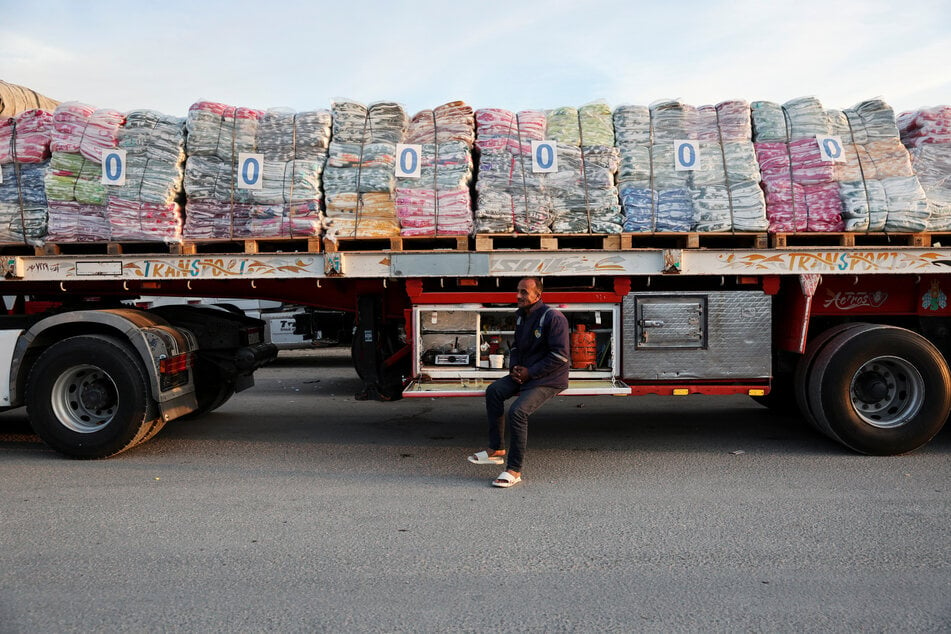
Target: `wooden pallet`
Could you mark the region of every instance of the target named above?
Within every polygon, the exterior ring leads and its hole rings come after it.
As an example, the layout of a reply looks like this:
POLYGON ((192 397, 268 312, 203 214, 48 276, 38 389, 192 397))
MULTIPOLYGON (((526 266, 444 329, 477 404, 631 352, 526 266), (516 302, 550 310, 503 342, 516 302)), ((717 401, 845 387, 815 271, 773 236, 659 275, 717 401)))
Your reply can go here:
POLYGON ((20 256, 35 255, 40 253, 41 248, 20 242, 21 243, 0 243, 0 255, 11 256, 20 256))
POLYGON ((684 249, 717 248, 721 249, 736 248, 749 248, 762 249, 768 247, 768 234, 756 232, 658 232, 645 233, 636 232, 621 234, 621 249, 654 248, 677 248, 684 249))
POLYGON ((845 247, 928 247, 932 245, 932 240, 944 236, 947 243, 949 234, 913 233, 856 232, 797 232, 793 233, 775 233, 770 235, 773 248, 793 248, 830 246, 845 247))
POLYGON ((47 243, 34 248, 34 254, 39 256, 60 255, 118 255, 141 254, 181 254, 183 245, 177 242, 161 242, 157 241, 139 242, 135 241, 127 242, 106 242, 47 243))
POLYGON ((382 238, 365 238, 341 237, 337 236, 335 240, 323 239, 323 248, 327 253, 347 251, 391 251, 396 252, 448 250, 453 251, 469 251, 469 236, 397 236, 382 238))
POLYGON ((301 238, 267 238, 232 240, 217 240, 185 241, 181 246, 181 254, 189 255, 215 253, 242 253, 247 254, 293 252, 305 252, 316 253, 321 251, 321 239, 317 237, 303 237, 301 238))
POLYGON ((507 249, 552 251, 557 250, 619 250, 621 246, 621 234, 480 234, 475 236, 475 251, 507 250, 507 249))

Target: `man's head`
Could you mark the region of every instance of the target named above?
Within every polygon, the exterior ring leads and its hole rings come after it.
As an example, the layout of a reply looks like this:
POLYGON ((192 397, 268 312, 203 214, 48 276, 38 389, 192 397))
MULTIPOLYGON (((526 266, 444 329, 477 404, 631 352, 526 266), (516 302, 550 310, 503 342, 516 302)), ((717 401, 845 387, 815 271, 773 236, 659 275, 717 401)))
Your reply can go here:
POLYGON ((543 288, 542 279, 534 277, 527 277, 520 280, 518 284, 518 294, 517 303, 520 308, 527 308, 540 300, 543 288))

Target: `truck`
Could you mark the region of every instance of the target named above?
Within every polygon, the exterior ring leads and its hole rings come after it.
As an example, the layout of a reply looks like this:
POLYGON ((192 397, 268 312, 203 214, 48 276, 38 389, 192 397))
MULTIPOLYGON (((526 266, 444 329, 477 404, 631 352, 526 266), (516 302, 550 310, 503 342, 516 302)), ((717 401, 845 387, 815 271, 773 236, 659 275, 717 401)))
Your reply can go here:
POLYGON ((3 295, 16 298, 0 321, 0 406, 26 408, 35 432, 55 450, 76 458, 105 458, 147 441, 169 420, 210 412, 253 383, 253 372, 276 357, 275 345, 263 342, 263 321, 205 305, 160 306, 147 309, 122 306, 121 301, 143 296, 261 298, 353 317, 352 362, 363 386, 356 398, 382 400, 476 396, 503 373, 514 330, 515 287, 522 276, 542 277, 545 301, 568 317, 574 345, 567 396, 747 395, 778 411, 796 408, 816 430, 853 451, 874 455, 902 454, 922 447, 940 431, 951 410, 951 305, 951 249, 940 246, 941 234, 657 234, 602 235, 514 235, 307 241, 298 248, 284 243, 276 252, 199 252, 167 244, 147 253, 87 247, 74 253, 8 248, 3 258, 3 295))
POLYGON ((352 331, 352 319, 351 314, 343 311, 321 310, 310 307, 269 300, 233 298, 179 297, 142 296, 126 301, 131 306, 145 309, 172 304, 180 304, 214 306, 262 320, 264 324, 263 341, 274 344, 278 350, 292 350, 341 345, 349 342, 352 331))

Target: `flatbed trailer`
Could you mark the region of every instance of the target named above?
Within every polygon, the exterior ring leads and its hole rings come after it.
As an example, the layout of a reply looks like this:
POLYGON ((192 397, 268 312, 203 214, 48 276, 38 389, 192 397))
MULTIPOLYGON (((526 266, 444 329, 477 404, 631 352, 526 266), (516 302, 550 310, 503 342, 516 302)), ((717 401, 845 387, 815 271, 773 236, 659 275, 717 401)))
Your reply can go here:
POLYGON ((545 278, 545 301, 566 313, 572 330, 593 333, 593 359, 573 362, 567 395, 747 394, 772 407, 797 407, 811 424, 835 441, 864 454, 898 454, 923 446, 941 429, 951 409, 951 313, 946 294, 951 287, 951 249, 916 240, 859 246, 841 236, 828 246, 796 246, 797 239, 728 235, 675 247, 662 235, 597 236, 594 248, 572 248, 574 241, 550 236, 487 240, 454 237, 445 242, 307 242, 303 250, 262 252, 256 247, 227 253, 220 245, 165 248, 160 253, 110 247, 97 253, 50 249, 2 255, 3 296, 19 298, 2 325, 0 405, 9 408, 26 405, 37 433, 64 454, 103 458, 145 441, 168 419, 210 411, 250 384, 253 372, 277 353, 259 341, 260 322, 197 310, 116 311, 114 302, 143 295, 269 299, 354 315, 353 361, 364 386, 358 398, 478 396, 504 369, 517 281, 528 274, 545 278), (101 362, 51 363, 68 340, 75 349, 119 350, 101 362), (39 300, 56 307, 51 316, 23 314, 39 300), (91 437, 112 439, 89 447, 91 437))

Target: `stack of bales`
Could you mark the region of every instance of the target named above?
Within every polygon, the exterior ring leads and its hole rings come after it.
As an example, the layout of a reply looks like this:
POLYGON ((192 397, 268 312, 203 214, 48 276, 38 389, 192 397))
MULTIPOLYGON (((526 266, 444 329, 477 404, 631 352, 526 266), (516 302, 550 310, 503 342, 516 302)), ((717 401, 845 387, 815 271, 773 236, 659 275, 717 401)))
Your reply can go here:
POLYGON ((893 111, 884 101, 876 99, 862 102, 844 111, 828 110, 833 133, 842 141, 845 161, 835 163, 835 174, 843 207, 844 226, 846 231, 921 231, 928 227, 929 211, 925 194, 913 170, 908 152, 902 144, 893 111))
POLYGON ((53 125, 51 146, 52 156, 46 180, 46 193, 49 207, 48 226, 48 240, 55 242, 84 242, 107 241, 111 239, 111 228, 107 214, 109 192, 102 182, 102 151, 117 148, 119 127, 125 119, 123 113, 110 109, 97 109, 92 106, 76 102, 64 102, 57 107, 53 114, 53 125))
POLYGON ((409 120, 402 106, 391 102, 378 102, 368 106, 352 101, 339 101, 332 104, 333 128, 327 164, 323 178, 327 220, 327 237, 331 239, 338 237, 391 237, 400 235, 400 227, 396 212, 395 177, 396 145, 402 142, 409 120))
POLYGON ((547 174, 534 172, 532 168, 532 140, 544 141, 547 127, 546 114, 541 111, 523 111, 516 113, 500 109, 481 109, 476 112, 477 141, 475 146, 479 152, 478 175, 476 184, 477 202, 475 213, 475 228, 477 233, 550 233, 552 220, 551 201, 547 191, 547 174))
POLYGON ((557 142, 558 171, 549 174, 547 182, 552 211, 552 232, 557 233, 621 233, 623 223, 615 180, 619 164, 619 151, 616 147, 611 108, 601 103, 591 103, 580 108, 564 107, 548 111, 546 138, 557 142))
POLYGON ((112 240, 147 241, 179 241, 182 236, 182 212, 180 207, 185 153, 184 119, 149 110, 136 110, 128 113, 117 135, 118 147, 126 151, 126 176, 124 185, 110 188, 107 206, 107 214, 112 240))
POLYGON ((284 109, 259 110, 203 101, 190 106, 186 125, 188 132, 185 190, 188 197, 184 235, 189 239, 220 239, 316 236, 320 233, 322 224, 320 178, 325 166, 330 134, 330 113, 325 110, 295 112, 284 109), (241 187, 238 176, 240 154, 263 154, 259 189, 241 187))
POLYGON ((621 200, 624 208, 624 229, 631 232, 742 231, 762 231, 766 228, 764 199, 758 185, 758 172, 752 145, 748 104, 738 100, 698 108, 675 100, 654 102, 651 106, 621 106, 615 110, 614 119, 618 146, 621 152, 621 164, 618 177, 621 200), (689 141, 695 144, 698 156, 691 169, 679 169, 675 154, 678 141, 689 141))
POLYGON ((921 230, 927 221, 927 210, 923 193, 913 173, 906 153, 902 150, 891 109, 879 100, 866 101, 846 111, 824 110, 817 98, 806 97, 792 100, 783 105, 767 102, 753 102, 754 139, 766 194, 771 231, 886 231, 921 230), (840 141, 843 155, 837 162, 822 157, 818 138, 834 135, 840 141))
POLYGON ((473 218, 470 194, 470 186, 473 174, 472 149, 475 136, 474 111, 464 102, 450 102, 434 109, 419 112, 411 119, 404 143, 421 145, 420 174, 419 179, 398 179, 396 191, 396 206, 402 236, 469 235, 473 230, 473 218))
POLYGON ((928 215, 928 230, 937 231, 951 231, 951 106, 945 105, 903 113, 898 117, 897 124, 900 130, 901 140, 910 153, 913 169, 927 197, 928 215))
POLYGON ((126 114, 110 109, 98 109, 76 102, 68 102, 60 105, 53 114, 52 155, 46 186, 49 209, 48 240, 56 242, 78 242, 120 240, 133 241, 178 241, 181 237, 182 216, 180 205, 184 143, 183 119, 148 110, 136 110, 126 114), (117 148, 125 150, 124 183, 120 185, 103 185, 103 152, 117 148))
POLYGON ((52 125, 52 113, 42 110, 27 110, 13 117, 0 120, 0 204, 0 242, 21 242, 39 246, 47 232, 47 202, 45 190, 45 178, 48 171, 52 125))

